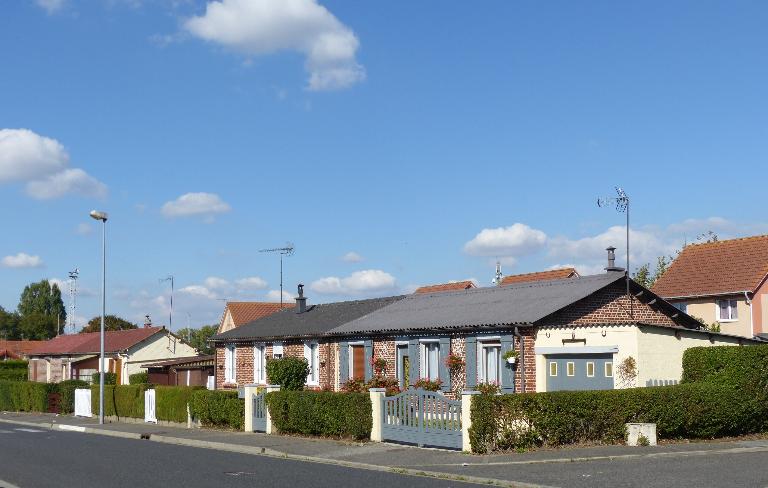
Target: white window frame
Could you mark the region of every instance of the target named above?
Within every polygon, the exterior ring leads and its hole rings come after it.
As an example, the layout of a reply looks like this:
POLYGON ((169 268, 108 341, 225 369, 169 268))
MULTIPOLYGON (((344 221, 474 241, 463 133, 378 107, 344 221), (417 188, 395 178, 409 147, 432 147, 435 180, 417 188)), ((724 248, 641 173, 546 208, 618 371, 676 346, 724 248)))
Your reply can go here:
POLYGON ((226 345, 225 348, 225 360, 224 358, 225 366, 225 377, 224 379, 225 383, 236 383, 236 365, 237 349, 235 345, 226 345))
POLYGON ((315 386, 319 385, 319 343, 316 341, 309 341, 304 343, 304 357, 307 361, 309 366, 309 371, 305 383, 309 385, 315 386))
POLYGON ((587 362, 586 363, 586 376, 591 378, 595 376, 595 362, 593 361, 589 361, 587 362), (591 369, 591 375, 590 372, 590 367, 591 369))
POLYGON ((258 344, 253 347, 254 361, 254 378, 253 380, 255 384, 266 384, 266 344, 258 344))
POLYGON ((607 377, 612 378, 613 376, 613 365, 612 361, 608 361, 604 363, 604 376, 607 377), (610 370, 610 375, 609 372, 609 368, 610 370))
POLYGON ((575 366, 575 362, 573 361, 568 361, 566 364, 566 373, 567 377, 575 377, 576 371, 575 366))
POLYGON ((501 360, 501 345, 499 337, 486 337, 488 338, 478 339, 477 344, 478 344, 477 363, 478 381, 481 383, 488 383, 487 364, 487 349, 492 348, 498 348, 497 367, 496 365, 497 379, 495 383, 501 384, 501 360))
POLYGON ((738 321, 738 301, 735 299, 724 299, 722 300, 717 300, 715 304, 715 321, 720 322, 734 322, 738 321), (729 318, 725 319, 721 318, 720 312, 721 310, 721 302, 728 302, 728 314, 729 318))
POLYGON ((439 339, 425 339, 419 341, 419 368, 420 378, 428 379, 432 381, 437 381, 440 377, 440 367, 439 363, 440 359, 440 343, 439 339), (428 357, 431 346, 435 346, 436 361, 434 367, 434 377, 430 375, 428 369, 431 364, 428 357))
POLYGON ((277 342, 273 343, 273 357, 276 359, 282 358, 284 354, 283 343, 284 342, 277 342))
POLYGON ((555 361, 550 360, 549 363, 548 369, 548 373, 550 377, 557 377, 558 375, 558 363, 555 361))

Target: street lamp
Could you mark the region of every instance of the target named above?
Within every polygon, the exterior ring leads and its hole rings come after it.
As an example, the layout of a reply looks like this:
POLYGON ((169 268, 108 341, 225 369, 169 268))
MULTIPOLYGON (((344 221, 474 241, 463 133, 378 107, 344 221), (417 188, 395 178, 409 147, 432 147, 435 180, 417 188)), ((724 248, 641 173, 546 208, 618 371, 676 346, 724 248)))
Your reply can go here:
POLYGON ((101 221, 103 225, 102 230, 102 305, 100 331, 100 365, 99 369, 100 373, 99 404, 99 424, 104 424, 104 387, 105 333, 105 286, 106 282, 105 278, 106 268, 106 223, 108 216, 106 212, 91 210, 90 215, 93 219, 101 221))

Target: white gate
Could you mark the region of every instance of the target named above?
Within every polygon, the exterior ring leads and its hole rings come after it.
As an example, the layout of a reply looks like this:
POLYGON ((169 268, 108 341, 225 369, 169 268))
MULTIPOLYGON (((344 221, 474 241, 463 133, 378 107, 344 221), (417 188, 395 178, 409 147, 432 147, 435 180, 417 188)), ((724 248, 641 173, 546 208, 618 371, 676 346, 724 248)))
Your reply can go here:
POLYGON ((155 391, 154 389, 150 389, 145 391, 144 395, 145 399, 144 403, 145 409, 145 422, 150 422, 157 423, 156 412, 155 391))
POLYGON ((77 416, 88 417, 92 417, 91 398, 91 389, 75 389, 75 394, 74 415, 77 416))

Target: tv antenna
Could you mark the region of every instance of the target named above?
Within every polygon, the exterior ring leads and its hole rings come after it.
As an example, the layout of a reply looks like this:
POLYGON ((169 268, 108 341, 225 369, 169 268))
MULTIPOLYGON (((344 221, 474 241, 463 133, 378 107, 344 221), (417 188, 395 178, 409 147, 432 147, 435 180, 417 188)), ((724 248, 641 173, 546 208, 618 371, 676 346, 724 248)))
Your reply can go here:
POLYGON ((491 282, 493 284, 497 286, 501 286, 503 279, 503 275, 501 269, 501 265, 500 261, 496 261, 496 268, 495 275, 491 282))
POLYGON ((615 205, 616 211, 620 213, 625 213, 626 217, 626 290, 627 296, 630 302, 630 317, 634 321, 633 308, 633 302, 630 293, 629 285, 630 259, 630 201, 624 190, 616 185, 615 189, 617 193, 616 197, 597 198, 597 205, 602 208, 615 205))
POLYGON ((68 277, 69 275, 69 301, 70 299, 69 308, 70 309, 69 314, 68 321, 73 333, 77 332, 76 331, 75 315, 76 309, 77 282, 79 275, 79 269, 75 268, 74 270, 69 272, 68 277))
POLYGON ((288 242, 284 247, 273 248, 267 249, 262 249, 258 251, 261 252, 279 253, 280 259, 280 303, 282 309, 283 299, 283 256, 291 256, 295 253, 295 248, 292 243, 288 242))
POLYGON ((174 282, 174 275, 170 275, 165 278, 158 279, 160 283, 170 281, 171 287, 170 302, 169 325, 169 331, 172 332, 173 330, 172 326, 173 308, 173 304, 174 282))

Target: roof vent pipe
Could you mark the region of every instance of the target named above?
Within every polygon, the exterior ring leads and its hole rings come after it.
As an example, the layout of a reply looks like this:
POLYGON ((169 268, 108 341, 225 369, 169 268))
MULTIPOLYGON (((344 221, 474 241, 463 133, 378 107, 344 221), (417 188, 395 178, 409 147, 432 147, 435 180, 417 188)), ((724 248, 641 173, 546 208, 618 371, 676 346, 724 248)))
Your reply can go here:
POLYGON ((149 314, 148 313, 145 317, 144 328, 148 328, 152 326, 152 322, 149 314))
POLYGON ((608 266, 604 269, 608 272, 615 271, 624 271, 624 268, 618 267, 615 264, 616 257, 615 256, 615 252, 616 248, 612 246, 606 248, 608 255, 608 266))
POLYGON ((304 285, 302 284, 298 284, 298 297, 295 298, 296 304, 296 313, 302 313, 306 311, 306 302, 307 298, 304 295, 303 289, 304 285))

